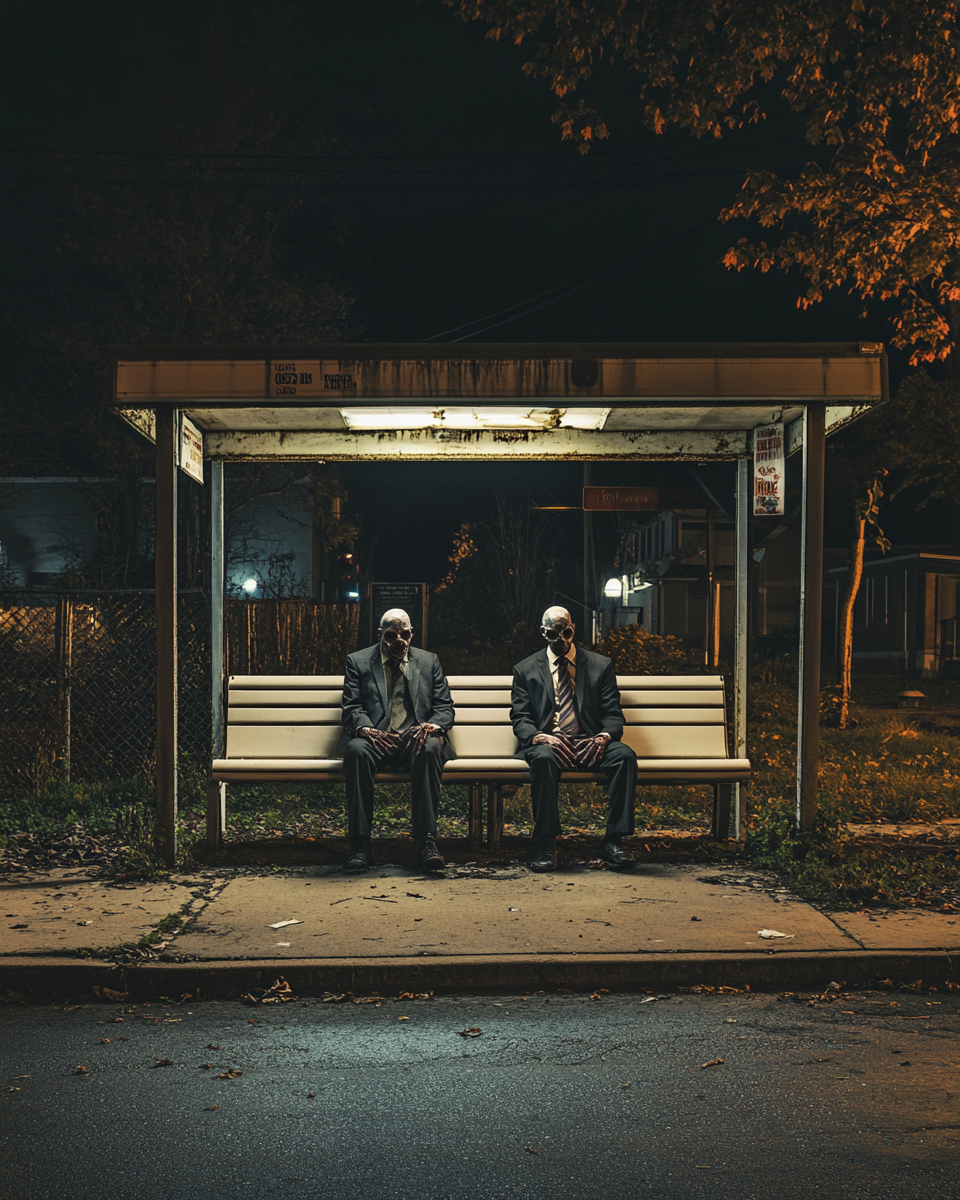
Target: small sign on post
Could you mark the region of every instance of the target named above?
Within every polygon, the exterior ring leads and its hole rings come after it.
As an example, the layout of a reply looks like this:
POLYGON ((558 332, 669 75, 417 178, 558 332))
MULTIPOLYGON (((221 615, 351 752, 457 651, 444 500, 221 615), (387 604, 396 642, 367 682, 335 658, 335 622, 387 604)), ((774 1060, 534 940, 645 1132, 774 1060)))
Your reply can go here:
POLYGON ((703 508, 706 502, 702 493, 696 489, 670 488, 657 488, 633 486, 587 486, 583 488, 583 511, 653 512, 667 509, 690 508, 703 508))
POLYGON ((428 605, 428 586, 424 583, 385 583, 373 582, 368 585, 370 633, 371 642, 375 639, 382 615, 387 611, 394 608, 403 609, 409 615, 414 632, 413 645, 423 648, 427 643, 428 605))
POLYGON ((784 426, 781 422, 756 428, 754 432, 754 516, 784 515, 785 474, 784 426))
POLYGON ((185 416, 181 414, 181 430, 179 452, 179 465, 184 472, 200 484, 204 484, 203 465, 203 443, 201 431, 185 416))

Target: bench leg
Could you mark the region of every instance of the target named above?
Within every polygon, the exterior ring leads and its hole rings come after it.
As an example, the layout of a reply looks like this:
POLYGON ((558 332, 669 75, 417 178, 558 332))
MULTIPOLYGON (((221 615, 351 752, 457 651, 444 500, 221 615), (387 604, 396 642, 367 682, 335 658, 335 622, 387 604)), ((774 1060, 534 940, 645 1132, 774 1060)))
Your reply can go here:
POLYGON ((207 788, 206 841, 208 850, 216 851, 222 848, 225 825, 226 801, 226 783, 209 780, 207 788))
POLYGON ((487 784, 487 847, 490 852, 500 852, 503 832, 503 799, 500 785, 495 783, 487 784))
POLYGON ((730 836, 730 819, 735 785, 724 783, 713 783, 714 795, 713 818, 711 835, 715 841, 727 841, 730 836))
POLYGON ((482 785, 475 783, 469 785, 468 798, 468 847, 470 851, 477 852, 481 848, 483 825, 482 796, 482 785))

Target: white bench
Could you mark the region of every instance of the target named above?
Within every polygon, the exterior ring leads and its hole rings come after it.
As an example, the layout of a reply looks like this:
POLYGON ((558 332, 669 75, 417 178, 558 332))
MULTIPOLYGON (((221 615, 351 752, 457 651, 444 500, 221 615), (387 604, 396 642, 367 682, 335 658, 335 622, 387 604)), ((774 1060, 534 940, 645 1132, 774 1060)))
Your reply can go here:
MULTIPOLYGON (((221 847, 226 816, 226 784, 250 782, 343 782, 340 751, 342 676, 233 676, 228 679, 226 757, 212 762, 207 815, 207 841, 211 850, 221 847)), ((639 783, 714 784, 713 836, 724 839, 728 836, 731 785, 750 778, 750 761, 729 757, 724 687, 720 676, 622 676, 618 677, 625 724, 623 740, 637 752, 639 783)), ((509 719, 512 676, 449 676, 448 680, 457 717, 449 737, 458 757, 445 763, 443 781, 469 786, 469 846, 479 850, 482 831, 482 787, 487 787, 487 844, 493 851, 499 847, 503 825, 503 787, 530 782, 527 763, 513 756, 518 747, 509 719)), ((565 782, 605 782, 601 773, 568 770, 562 777, 565 782)), ((377 774, 380 782, 407 782, 409 774, 392 772, 377 774)))

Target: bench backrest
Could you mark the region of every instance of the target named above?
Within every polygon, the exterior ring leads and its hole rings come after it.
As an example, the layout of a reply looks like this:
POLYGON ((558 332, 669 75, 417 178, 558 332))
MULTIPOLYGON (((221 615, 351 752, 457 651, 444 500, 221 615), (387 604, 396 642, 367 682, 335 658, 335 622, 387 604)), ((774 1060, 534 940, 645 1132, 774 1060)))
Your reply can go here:
MULTIPOLYGON (((337 744, 342 733, 341 712, 343 676, 231 676, 228 682, 227 758, 329 759, 338 757, 337 744)), ((724 690, 721 676, 650 676, 622 675, 618 677, 625 724, 623 739, 643 758, 728 758, 724 690)), ((518 746, 509 721, 511 675, 499 676, 448 676, 448 681, 457 715, 450 742, 462 758, 501 758, 513 756, 518 746)))

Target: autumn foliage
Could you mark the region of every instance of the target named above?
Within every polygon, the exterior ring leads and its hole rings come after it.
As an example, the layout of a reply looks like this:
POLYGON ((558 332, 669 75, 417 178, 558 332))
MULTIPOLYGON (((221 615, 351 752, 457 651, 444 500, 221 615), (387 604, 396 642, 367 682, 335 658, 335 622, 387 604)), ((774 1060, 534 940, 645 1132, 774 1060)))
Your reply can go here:
POLYGON ((776 234, 775 241, 741 239, 726 253, 725 264, 734 269, 797 269, 807 284, 797 303, 809 307, 834 288, 847 288, 863 299, 899 300, 892 341, 911 350, 913 363, 949 358, 960 330, 960 144, 959 4, 953 0, 886 0, 882 5, 856 0, 555 0, 443 0, 465 19, 489 23, 488 37, 532 46, 525 73, 544 80, 561 103, 552 118, 583 153, 611 132, 604 117, 583 98, 601 64, 620 65, 636 79, 642 123, 658 133, 675 126, 699 136, 720 137, 767 118, 768 108, 784 106, 803 117, 806 140, 816 149, 814 160, 791 177, 772 170, 751 170, 737 199, 720 219, 748 218, 776 234))

